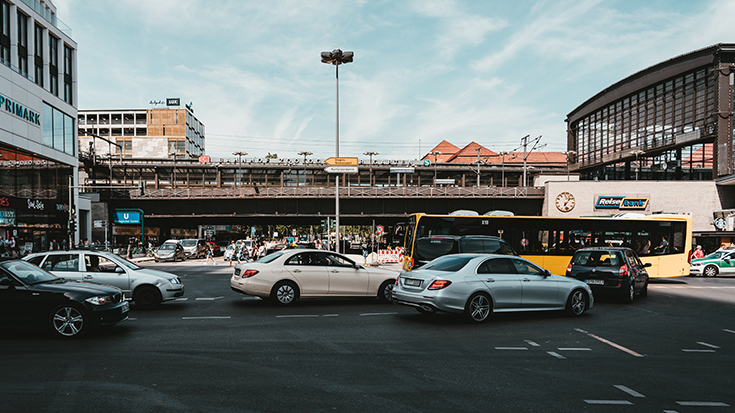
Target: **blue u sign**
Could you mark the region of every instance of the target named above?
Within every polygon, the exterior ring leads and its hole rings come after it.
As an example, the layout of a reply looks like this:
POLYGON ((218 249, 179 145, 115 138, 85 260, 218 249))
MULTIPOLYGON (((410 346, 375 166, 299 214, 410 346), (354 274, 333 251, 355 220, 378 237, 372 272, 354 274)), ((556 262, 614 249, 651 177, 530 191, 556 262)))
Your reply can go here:
POLYGON ((140 212, 134 211, 119 211, 121 212, 115 211, 113 217, 113 222, 116 224, 141 224, 140 216, 140 212))

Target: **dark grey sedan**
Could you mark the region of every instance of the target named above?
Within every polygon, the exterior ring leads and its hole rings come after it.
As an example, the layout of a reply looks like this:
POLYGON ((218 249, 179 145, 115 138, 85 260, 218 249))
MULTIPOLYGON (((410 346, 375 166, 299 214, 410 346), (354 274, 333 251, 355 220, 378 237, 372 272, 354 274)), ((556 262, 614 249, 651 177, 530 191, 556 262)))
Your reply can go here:
POLYGON ((393 289, 392 300, 396 303, 415 307, 421 313, 445 312, 463 314, 470 320, 477 322, 485 321, 492 312, 563 310, 574 316, 579 316, 592 307, 594 302, 592 291, 588 285, 575 279, 555 275, 520 257, 490 254, 459 254, 440 257, 419 269, 400 274, 393 289))

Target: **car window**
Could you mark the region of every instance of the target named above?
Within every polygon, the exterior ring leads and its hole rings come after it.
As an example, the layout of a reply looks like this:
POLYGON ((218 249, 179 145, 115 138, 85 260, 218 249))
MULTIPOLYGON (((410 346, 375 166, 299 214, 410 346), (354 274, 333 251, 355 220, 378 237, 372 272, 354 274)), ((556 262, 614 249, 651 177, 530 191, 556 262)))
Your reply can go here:
POLYGON ((103 256, 100 256, 96 254, 84 254, 85 266, 86 271, 91 272, 115 272, 116 268, 118 267, 116 263, 103 256))
POLYGON ((596 266, 620 266, 621 264, 618 256, 615 252, 605 251, 596 251, 580 251, 575 254, 572 260, 573 265, 598 267, 596 266))
POLYGON ((429 269, 439 271, 455 272, 460 270, 466 266, 468 262, 475 257, 469 256, 456 256, 448 255, 436 259, 428 264, 421 269, 429 269))
POLYGON ((43 269, 47 271, 59 271, 74 272, 79 271, 78 258, 78 254, 51 254, 45 262, 43 269))
POLYGON ((545 274, 543 270, 535 265, 527 261, 519 259, 510 259, 514 265, 516 270, 520 274, 541 275, 545 274))
POLYGON ((256 262, 261 263, 267 263, 271 262, 275 260, 283 255, 283 252, 277 252, 272 254, 271 254, 264 257, 256 261, 256 262))
POLYGON ((287 265, 296 265, 319 266, 324 266, 329 264, 326 261, 324 262, 321 261, 319 255, 316 253, 300 253, 302 254, 297 254, 289 258, 285 263, 287 265))
POLYGON ((14 283, 13 281, 7 274, 0 272, 0 286, 7 286, 14 285, 14 283))
POLYGON ((41 262, 43 261, 44 255, 39 255, 41 256, 36 256, 26 260, 29 262, 37 266, 40 266, 41 262))
POLYGON ((492 258, 494 259, 489 259, 482 263, 478 268, 477 274, 514 274, 513 264, 511 263, 510 259, 506 258, 492 258))
POLYGON ((344 257, 333 254, 325 253, 318 253, 321 257, 321 261, 324 263, 325 259, 329 266, 349 267, 353 267, 355 265, 354 262, 344 257))
POLYGON ((466 253, 485 253, 485 247, 483 244, 482 240, 476 239, 466 239, 462 241, 462 251, 466 253))
POLYGON ((25 261, 8 261, 4 262, 0 262, 0 267, 12 274, 24 283, 28 285, 31 285, 49 281, 57 280, 58 278, 51 274, 25 261))
POLYGON ((416 242, 416 254, 418 260, 429 261, 442 256, 450 254, 455 254, 459 252, 457 240, 453 238, 438 238, 426 237, 424 238, 419 238, 416 242))

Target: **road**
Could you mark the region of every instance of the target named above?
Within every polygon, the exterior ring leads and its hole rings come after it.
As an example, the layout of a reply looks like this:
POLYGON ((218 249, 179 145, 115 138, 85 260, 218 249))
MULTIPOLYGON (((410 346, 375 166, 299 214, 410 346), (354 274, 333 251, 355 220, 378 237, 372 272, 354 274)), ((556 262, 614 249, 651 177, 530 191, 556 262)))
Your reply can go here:
POLYGON ((93 332, 80 340, 53 340, 45 332, 1 330, 2 372, 0 387, 3 411, 54 412, 103 411, 220 412, 343 411, 347 412, 522 411, 553 412, 722 412, 735 410, 732 369, 735 364, 735 277, 669 279, 656 281, 649 288, 649 296, 628 305, 599 297, 592 311, 577 319, 558 313, 497 314, 487 323, 474 325, 448 314, 425 316, 412 309, 368 299, 305 300, 290 308, 277 307, 266 301, 233 293, 228 285, 232 269, 218 260, 217 266, 205 265, 202 259, 179 263, 144 263, 149 267, 177 273, 186 285, 185 297, 153 311, 141 311, 131 306, 131 319, 116 326, 93 332))

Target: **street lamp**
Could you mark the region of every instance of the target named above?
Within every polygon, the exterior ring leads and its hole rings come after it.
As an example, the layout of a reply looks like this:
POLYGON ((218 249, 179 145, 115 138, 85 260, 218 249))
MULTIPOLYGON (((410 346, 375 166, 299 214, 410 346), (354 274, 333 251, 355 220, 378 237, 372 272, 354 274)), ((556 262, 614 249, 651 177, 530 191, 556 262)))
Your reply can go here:
POLYGON ((367 151, 369 152, 365 152, 364 155, 368 155, 370 158, 369 170, 370 184, 369 186, 373 187, 373 181, 372 166, 373 162, 372 161, 372 157, 375 155, 379 155, 379 153, 377 152, 371 151, 367 151))
POLYGON ((433 151, 428 154, 434 156, 434 187, 436 187, 437 173, 437 157, 438 155, 442 155, 444 153, 437 151, 433 151))
MULTIPOLYGON (((351 51, 343 51, 339 49, 336 49, 331 52, 321 52, 321 62, 327 64, 331 64, 335 66, 336 80, 336 127, 335 132, 336 140, 335 151, 335 157, 339 157, 339 90, 338 69, 339 65, 349 63, 353 61, 354 53, 351 51)), ((339 208, 339 187, 340 179, 338 173, 335 180, 336 189, 335 194, 335 220, 336 252, 340 252, 340 241, 339 237, 340 233, 339 208)))
MULTIPOLYGON (((241 157, 249 154, 246 152, 239 151, 237 152, 233 152, 232 154, 236 156, 238 156, 238 173, 240 177, 240 181, 242 180, 241 169, 241 157)), ((234 186, 237 187, 237 183, 238 179, 235 179, 234 186)))
POLYGON ((576 155, 576 151, 568 151, 566 152, 565 152, 567 160, 566 171, 567 169, 567 181, 570 181, 569 170, 569 166, 571 162, 571 159, 576 155))
POLYGON ((308 151, 303 151, 298 153, 298 155, 300 155, 304 156, 304 179, 305 187, 307 183, 306 174, 306 157, 309 156, 313 155, 313 153, 308 151))
POLYGON ((176 152, 172 152, 168 154, 169 157, 173 156, 174 163, 173 170, 173 175, 172 188, 176 188, 176 162, 178 153, 176 152))
POLYGON ((501 158, 501 187, 505 187, 505 183, 504 174, 505 169, 504 156, 512 152, 502 151, 504 152, 500 152, 501 158))
POLYGON ((640 150, 636 150, 630 152, 631 155, 635 155, 636 165, 636 181, 638 180, 638 176, 640 167, 639 160, 639 156, 644 154, 644 151, 640 150))

